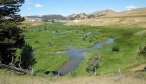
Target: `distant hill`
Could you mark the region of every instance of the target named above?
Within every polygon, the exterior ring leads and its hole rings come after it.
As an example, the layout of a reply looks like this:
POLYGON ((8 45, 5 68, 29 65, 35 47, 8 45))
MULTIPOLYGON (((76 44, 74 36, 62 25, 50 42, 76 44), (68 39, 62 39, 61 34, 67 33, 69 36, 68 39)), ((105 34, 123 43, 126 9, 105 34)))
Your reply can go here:
POLYGON ((76 20, 87 19, 91 18, 102 17, 113 14, 116 14, 117 12, 110 10, 103 10, 101 11, 96 11, 92 13, 88 14, 83 13, 77 14, 73 14, 66 17, 67 20, 76 20))
POLYGON ((88 14, 88 18, 90 18, 101 17, 113 14, 116 14, 116 12, 112 10, 101 10, 103 11, 98 11, 88 14))
POLYGON ((119 12, 112 14, 107 15, 106 17, 135 17, 142 16, 146 16, 146 8, 140 8, 136 9, 130 10, 119 12))
POLYGON ((92 19, 100 17, 131 17, 142 16, 146 16, 146 8, 137 8, 139 9, 128 10, 120 12, 116 12, 112 10, 107 9, 107 10, 96 11, 92 13, 88 14, 83 13, 77 14, 73 14, 66 17, 66 19, 71 20, 77 20, 84 19, 88 19, 92 18, 92 19))
POLYGON ((57 15, 53 14, 55 15, 44 15, 41 17, 42 19, 55 20, 64 20, 65 18, 65 17, 61 15, 57 15))
POLYGON ((133 17, 146 16, 146 8, 137 8, 139 9, 128 10, 120 12, 116 12, 112 10, 106 10, 98 11, 88 14, 88 18, 92 18, 95 19, 93 18, 104 17, 133 17))
POLYGON ((88 14, 85 13, 73 14, 66 17, 62 15, 56 15, 54 14, 50 15, 36 16, 28 16, 26 17, 30 19, 34 18, 32 19, 37 18, 51 20, 74 20, 89 19, 99 18, 102 17, 100 18, 105 17, 103 18, 110 17, 129 17, 142 16, 146 16, 146 8, 137 8, 139 9, 128 10, 120 12, 116 12, 112 10, 107 9, 109 10, 96 11, 92 13, 88 14))
POLYGON ((73 14, 66 17, 67 20, 74 20, 87 19, 88 17, 88 15, 84 13, 79 13, 81 14, 73 14))
POLYGON ((27 16, 27 18, 42 18, 39 16, 27 16))
POLYGON ((26 16, 25 19, 25 21, 29 21, 32 22, 37 21, 41 21, 42 20, 40 16, 26 16))
POLYGON ((65 17, 61 15, 57 15, 53 14, 55 15, 49 15, 37 16, 27 16, 27 19, 37 19, 35 18, 39 19, 37 18, 44 20, 42 19, 49 20, 61 20, 65 19, 65 17))

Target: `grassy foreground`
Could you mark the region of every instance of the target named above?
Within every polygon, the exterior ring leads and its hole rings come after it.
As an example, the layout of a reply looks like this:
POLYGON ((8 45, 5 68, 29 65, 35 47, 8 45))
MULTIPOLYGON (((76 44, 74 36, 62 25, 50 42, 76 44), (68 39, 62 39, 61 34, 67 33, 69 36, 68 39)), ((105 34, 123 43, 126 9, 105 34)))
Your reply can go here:
POLYGON ((116 75, 100 76, 96 77, 98 76, 81 77, 72 77, 74 78, 66 77, 42 77, 26 76, 19 76, 12 74, 14 75, 2 75, 1 73, 0 78, 0 84, 145 84, 146 80, 144 79, 137 78, 135 77, 127 76, 120 74, 116 75))

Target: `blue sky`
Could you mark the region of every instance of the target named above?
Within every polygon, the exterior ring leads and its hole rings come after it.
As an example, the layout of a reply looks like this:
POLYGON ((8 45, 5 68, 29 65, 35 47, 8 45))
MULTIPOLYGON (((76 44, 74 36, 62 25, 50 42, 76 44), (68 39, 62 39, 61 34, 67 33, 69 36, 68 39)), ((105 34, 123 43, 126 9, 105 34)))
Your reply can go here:
POLYGON ((75 13, 80 13, 82 12, 89 13, 99 10, 107 9, 111 9, 117 11, 130 10, 136 8, 146 7, 146 0, 26 0, 26 1, 21 8, 21 12, 19 13, 23 16, 30 15, 37 15, 54 14, 61 14, 65 16, 75 13))

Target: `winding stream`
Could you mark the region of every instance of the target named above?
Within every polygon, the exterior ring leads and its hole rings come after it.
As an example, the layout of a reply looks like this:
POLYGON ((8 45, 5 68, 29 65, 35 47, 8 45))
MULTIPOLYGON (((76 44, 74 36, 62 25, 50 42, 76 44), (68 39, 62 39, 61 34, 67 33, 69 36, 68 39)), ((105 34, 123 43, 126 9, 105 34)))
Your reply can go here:
POLYGON ((66 51, 65 50, 65 54, 71 57, 71 60, 65 63, 58 72, 60 75, 65 75, 69 73, 70 72, 74 71, 76 68, 77 70, 77 68, 82 60, 84 59, 84 53, 90 49, 93 48, 102 48, 102 46, 106 44, 110 44, 114 42, 115 39, 113 38, 109 38, 106 42, 102 42, 97 44, 94 46, 90 48, 72 48, 66 51))

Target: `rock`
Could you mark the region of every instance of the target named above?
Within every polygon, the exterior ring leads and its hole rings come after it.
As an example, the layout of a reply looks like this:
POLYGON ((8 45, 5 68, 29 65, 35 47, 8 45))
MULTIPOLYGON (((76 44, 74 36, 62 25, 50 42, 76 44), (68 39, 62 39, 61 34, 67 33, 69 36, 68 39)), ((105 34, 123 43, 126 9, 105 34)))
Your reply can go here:
POLYGON ((81 14, 73 14, 66 17, 67 20, 76 20, 87 19, 88 17, 88 15, 84 13, 79 13, 81 14))

